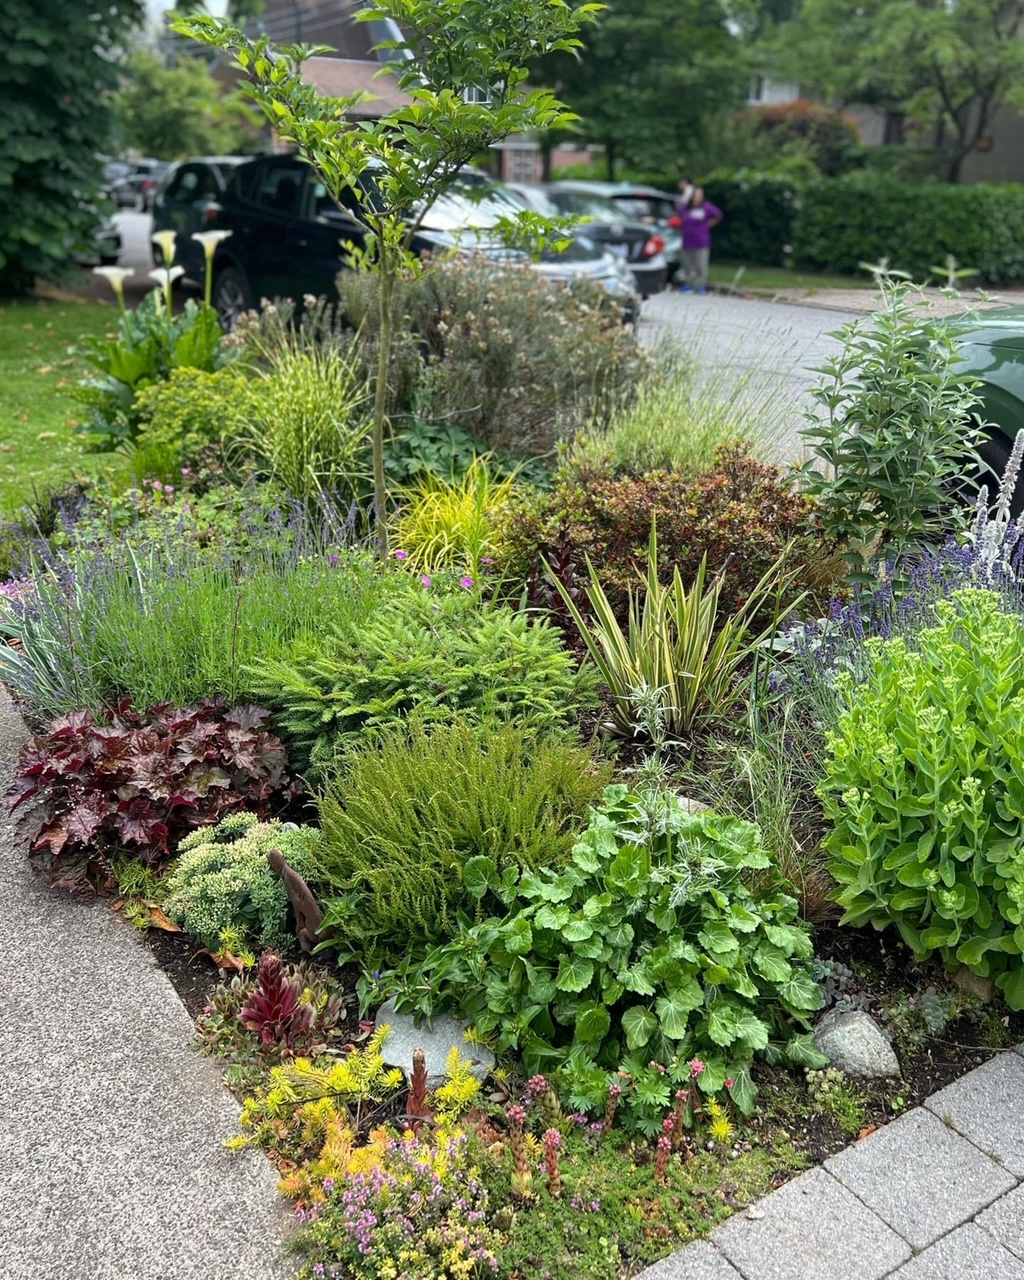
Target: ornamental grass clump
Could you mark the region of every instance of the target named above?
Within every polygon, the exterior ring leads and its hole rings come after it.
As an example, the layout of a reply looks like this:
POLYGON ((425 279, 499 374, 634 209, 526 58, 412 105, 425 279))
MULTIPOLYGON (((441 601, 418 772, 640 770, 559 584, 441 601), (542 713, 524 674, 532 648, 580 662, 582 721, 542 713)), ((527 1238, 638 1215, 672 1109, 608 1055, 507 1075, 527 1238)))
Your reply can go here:
POLYGON ((317 878, 327 886, 326 924, 334 926, 336 945, 374 954, 418 951, 457 934, 460 917, 478 915, 481 897, 470 870, 483 857, 515 878, 521 870, 562 865, 585 821, 588 806, 598 802, 611 770, 591 750, 520 725, 491 720, 478 723, 464 719, 432 726, 419 716, 380 731, 351 753, 318 801, 323 840, 317 855, 317 878))
POLYGON ((1024 1009, 1024 858, 1019 837, 1024 816, 1024 635, 1019 615, 1005 612, 998 592, 966 588, 934 605, 935 622, 910 638, 868 639, 857 679, 848 671, 836 677, 840 708, 834 732, 828 737, 826 765, 820 791, 832 829, 824 841, 845 924, 894 928, 919 960, 937 952, 950 970, 962 967, 996 982, 1012 1009, 1024 1009))

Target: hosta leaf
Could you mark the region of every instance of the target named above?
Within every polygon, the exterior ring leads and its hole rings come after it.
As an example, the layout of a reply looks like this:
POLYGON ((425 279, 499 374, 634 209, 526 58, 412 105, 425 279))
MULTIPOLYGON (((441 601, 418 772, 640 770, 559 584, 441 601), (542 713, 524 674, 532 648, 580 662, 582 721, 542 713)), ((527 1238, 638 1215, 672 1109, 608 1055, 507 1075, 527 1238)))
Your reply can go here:
POLYGON ((621 1020, 628 1048, 633 1051, 644 1047, 658 1028, 658 1019, 651 1010, 640 1006, 633 1006, 624 1013, 621 1020))
POLYGON ((576 956, 567 956, 562 958, 555 981, 558 989, 563 992, 580 993, 588 987, 593 978, 594 970, 594 965, 592 961, 576 956))

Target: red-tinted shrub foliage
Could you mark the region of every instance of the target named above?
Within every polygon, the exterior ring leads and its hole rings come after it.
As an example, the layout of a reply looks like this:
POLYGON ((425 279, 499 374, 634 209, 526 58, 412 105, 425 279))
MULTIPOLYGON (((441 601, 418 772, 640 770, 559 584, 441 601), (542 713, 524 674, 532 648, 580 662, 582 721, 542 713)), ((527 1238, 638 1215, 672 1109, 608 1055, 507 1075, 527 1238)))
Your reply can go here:
POLYGON ((99 720, 88 710, 63 714, 21 750, 11 793, 11 812, 34 800, 21 819, 34 851, 42 854, 54 884, 80 892, 109 886, 111 855, 124 851, 147 865, 157 865, 172 852, 173 843, 195 827, 216 823, 228 812, 246 807, 263 817, 287 804, 301 789, 288 777, 286 753, 279 739, 265 728, 269 713, 255 705, 226 709, 215 700, 180 709, 159 704, 140 714, 126 699, 107 720, 99 720))
POLYGON ((570 564, 577 578, 589 556, 615 609, 625 609, 629 589, 639 587, 638 573, 645 570, 652 518, 657 518, 659 554, 666 580, 677 563, 685 580, 691 580, 706 553, 710 572, 724 571, 723 608, 738 606, 792 541, 790 567, 798 571, 791 593, 830 584, 830 553, 814 528, 814 502, 795 491, 779 468, 756 461, 744 445, 721 449, 709 471, 698 475, 652 471, 638 477, 615 478, 601 475, 561 477, 549 492, 532 496, 510 511, 505 531, 509 547, 503 566, 512 577, 533 587, 544 578, 542 559, 561 577, 557 567, 570 564))

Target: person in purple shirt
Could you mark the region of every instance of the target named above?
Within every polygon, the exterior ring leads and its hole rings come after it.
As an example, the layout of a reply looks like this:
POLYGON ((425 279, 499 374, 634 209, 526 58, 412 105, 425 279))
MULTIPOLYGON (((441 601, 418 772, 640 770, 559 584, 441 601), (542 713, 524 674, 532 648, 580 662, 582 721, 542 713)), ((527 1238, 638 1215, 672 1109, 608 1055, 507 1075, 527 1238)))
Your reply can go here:
POLYGON ((681 268, 684 279, 681 292, 694 292, 704 295, 706 291, 711 244, 711 230, 722 221, 724 215, 718 207, 706 200, 702 187, 695 187, 687 203, 680 202, 678 210, 682 239, 682 257, 681 268))

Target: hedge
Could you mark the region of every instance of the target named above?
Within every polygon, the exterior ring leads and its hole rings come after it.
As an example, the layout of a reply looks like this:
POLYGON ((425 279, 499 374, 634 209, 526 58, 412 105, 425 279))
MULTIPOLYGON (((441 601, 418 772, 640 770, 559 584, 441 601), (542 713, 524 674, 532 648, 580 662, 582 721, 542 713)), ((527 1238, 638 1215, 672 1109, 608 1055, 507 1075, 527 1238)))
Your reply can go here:
POLYGON ((733 174, 723 173, 711 175, 704 184, 706 198, 723 210, 726 218, 714 232, 714 256, 731 261, 768 266, 786 265, 791 250, 794 222, 800 200, 798 188, 792 180, 741 171, 733 174))
MULTIPOLYGON (((840 178, 815 182, 803 188, 792 230, 792 264, 799 268, 845 274, 858 274, 859 263, 888 259, 890 266, 910 273, 915 280, 923 281, 934 268, 942 268, 947 254, 953 253, 960 267, 975 269, 983 281, 998 282, 1024 278, 1024 187, 1014 184, 984 184, 965 186, 932 183, 912 185, 878 175, 852 174, 840 178)), ((717 247, 723 257, 726 251, 720 237, 717 247)))

